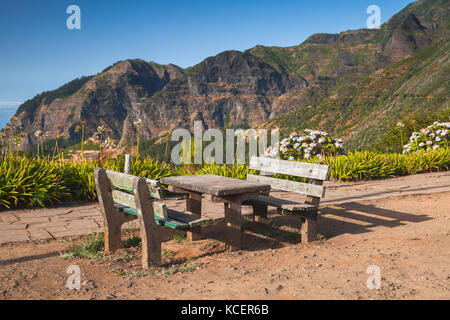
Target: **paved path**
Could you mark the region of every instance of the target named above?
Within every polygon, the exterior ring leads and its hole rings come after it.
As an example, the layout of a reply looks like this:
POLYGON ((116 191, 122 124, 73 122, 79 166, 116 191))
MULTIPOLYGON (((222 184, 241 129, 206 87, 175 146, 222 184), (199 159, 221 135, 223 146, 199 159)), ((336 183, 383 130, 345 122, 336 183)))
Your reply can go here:
MULTIPOLYGON (((101 231, 102 219, 97 203, 82 204, 78 203, 57 208, 24 210, 12 210, 0 212, 0 243, 23 241, 52 239, 101 231)), ((437 173, 430 173, 380 180, 374 180, 362 182, 351 182, 345 183, 327 182, 327 195, 320 205, 325 205, 349 202, 356 202, 366 200, 372 200, 416 194, 425 194, 450 191, 450 171, 437 173)), ((223 205, 204 200, 203 209, 207 215, 223 214, 223 205)), ((168 206, 184 210, 184 200, 178 199, 173 199, 166 202, 168 206)), ((295 194, 283 192, 272 192, 277 196, 295 200, 295 194)), ((250 209, 246 208, 243 213, 251 213, 250 209)), ((133 227, 132 223, 127 227, 133 227)))

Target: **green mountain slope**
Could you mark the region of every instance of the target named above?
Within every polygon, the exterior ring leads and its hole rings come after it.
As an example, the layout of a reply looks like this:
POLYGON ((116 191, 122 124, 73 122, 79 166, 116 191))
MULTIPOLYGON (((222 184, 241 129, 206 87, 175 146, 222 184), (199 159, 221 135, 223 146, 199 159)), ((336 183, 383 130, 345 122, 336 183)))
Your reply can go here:
POLYGON ((330 95, 319 99, 317 107, 303 106, 293 111, 281 115, 264 125, 270 127, 279 127, 287 131, 300 129, 309 127, 325 129, 337 136, 343 137, 347 142, 347 146, 352 149, 361 149, 374 146, 385 130, 405 114, 413 112, 435 112, 439 110, 445 110, 449 109, 450 67, 450 40, 445 40, 411 57, 402 60, 385 69, 374 73, 366 80, 356 85, 350 84, 337 86, 330 90, 330 95))

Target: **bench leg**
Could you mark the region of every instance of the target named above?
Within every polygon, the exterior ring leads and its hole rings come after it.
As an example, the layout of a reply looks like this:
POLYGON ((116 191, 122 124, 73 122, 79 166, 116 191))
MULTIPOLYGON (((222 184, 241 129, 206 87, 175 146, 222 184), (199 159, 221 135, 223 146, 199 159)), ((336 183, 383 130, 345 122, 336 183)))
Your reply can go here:
POLYGON ((112 196, 110 184, 104 169, 98 168, 94 172, 96 188, 103 220, 103 221, 105 252, 113 252, 122 247, 121 238, 121 226, 124 220, 123 218, 123 214, 118 212, 114 209, 114 202, 112 196))
MULTIPOLYGON (((189 211, 194 215, 201 217, 202 198, 202 194, 198 193, 190 193, 188 198, 186 200, 186 207, 187 211, 189 211)), ((189 241, 193 241, 202 239, 201 230, 201 226, 196 226, 198 227, 194 227, 189 231, 187 231, 187 237, 189 241)))
POLYGON ((261 218, 267 219, 267 205, 263 204, 252 204, 253 212, 253 221, 256 222, 260 222, 261 220, 261 218))
POLYGON ((135 179, 134 184, 136 208, 139 223, 142 242, 142 267, 145 269, 149 268, 150 264, 157 266, 161 266, 161 244, 160 229, 155 222, 154 218, 152 201, 150 201, 150 196, 149 191, 144 179, 135 179))
POLYGON ((105 252, 110 253, 108 252, 113 252, 122 247, 121 236, 121 228, 122 224, 121 213, 114 212, 113 214, 107 212, 104 216, 104 236, 105 252))
POLYGON ((304 244, 305 243, 311 242, 317 240, 318 226, 318 221, 313 219, 309 219, 301 217, 301 240, 304 244))
POLYGON ((149 221, 151 217, 144 214, 139 216, 138 218, 140 226, 140 230, 142 242, 142 267, 147 270, 152 263, 155 266, 161 266, 161 243, 159 235, 159 230, 154 221, 149 221))
POLYGON ((226 235, 226 246, 227 244, 230 251, 235 251, 241 249, 241 204, 236 202, 228 202, 230 203, 224 202, 225 213, 226 235))

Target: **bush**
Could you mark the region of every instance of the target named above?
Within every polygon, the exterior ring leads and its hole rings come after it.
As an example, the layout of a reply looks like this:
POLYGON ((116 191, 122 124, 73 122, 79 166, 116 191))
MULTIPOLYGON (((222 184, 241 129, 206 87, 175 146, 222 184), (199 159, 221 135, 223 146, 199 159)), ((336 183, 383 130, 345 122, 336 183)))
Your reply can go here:
POLYGON ((322 158, 324 156, 329 155, 327 156, 342 154, 344 153, 343 147, 343 143, 341 139, 335 139, 329 136, 326 132, 310 130, 306 128, 302 134, 297 134, 296 132, 292 132, 289 137, 283 139, 274 151, 269 147, 267 154, 273 157, 279 151, 281 159, 292 160, 307 160, 314 157, 322 158))
POLYGON ((448 140, 447 138, 450 126, 450 122, 435 122, 427 127, 420 130, 420 132, 413 132, 410 138, 410 142, 403 146, 403 153, 406 153, 420 151, 428 151, 433 150, 444 147, 448 149, 448 140))
POLYGON ((422 152, 402 155, 394 153, 390 154, 386 154, 368 151, 350 153, 346 156, 342 155, 334 157, 325 157, 322 162, 330 166, 330 172, 331 179, 343 181, 353 180, 376 179, 393 177, 432 171, 448 170, 450 167, 450 149, 447 148, 443 149, 433 150, 429 152, 422 152))

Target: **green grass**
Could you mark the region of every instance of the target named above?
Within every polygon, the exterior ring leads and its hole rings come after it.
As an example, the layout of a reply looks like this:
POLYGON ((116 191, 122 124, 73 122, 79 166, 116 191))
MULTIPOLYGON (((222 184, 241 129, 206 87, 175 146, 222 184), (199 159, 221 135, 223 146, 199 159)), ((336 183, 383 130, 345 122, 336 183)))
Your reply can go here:
POLYGON ((136 235, 133 235, 133 236, 123 241, 123 247, 126 248, 136 247, 141 245, 142 243, 142 241, 140 237, 136 235))
POLYGON ((100 233, 93 233, 95 234, 90 234, 85 237, 87 239, 80 245, 75 247, 67 252, 60 255, 64 259, 82 258, 86 258, 94 260, 98 260, 103 258, 104 242, 103 235, 100 233))
POLYGON ((182 234, 177 234, 173 236, 173 240, 177 243, 181 243, 187 240, 186 235, 182 234))
POLYGON ((180 266, 172 266, 168 268, 164 268, 162 271, 163 274, 169 275, 177 273, 185 273, 194 271, 198 266, 198 264, 194 262, 189 262, 185 264, 180 266))

